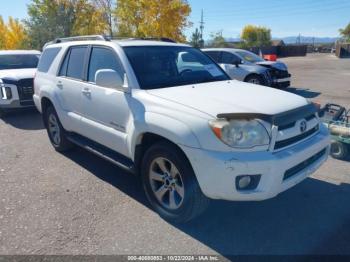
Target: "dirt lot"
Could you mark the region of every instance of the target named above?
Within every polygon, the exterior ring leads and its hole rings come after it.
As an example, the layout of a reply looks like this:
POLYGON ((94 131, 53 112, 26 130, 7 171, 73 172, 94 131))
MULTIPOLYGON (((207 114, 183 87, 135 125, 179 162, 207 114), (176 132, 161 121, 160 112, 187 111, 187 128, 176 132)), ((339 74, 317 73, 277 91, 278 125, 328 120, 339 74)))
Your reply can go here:
POLYGON ((306 57, 299 57, 280 59, 288 65, 292 75, 293 75, 292 84, 294 88, 290 88, 289 91, 294 92, 303 96, 322 103, 332 102, 341 104, 350 109, 350 59, 339 59, 332 54, 310 54, 306 57))
MULTIPOLYGON (((84 151, 78 149, 67 154, 56 153, 50 145, 39 114, 32 112, 12 114, 0 121, 0 254, 216 254, 227 255, 250 254, 350 254, 350 162, 331 159, 312 177, 274 199, 262 202, 238 203, 215 201, 203 216, 187 225, 177 226, 169 224, 161 219, 149 208, 137 179, 106 162, 84 151)), ((293 75, 293 87, 288 90, 316 100, 338 102, 350 107, 350 60, 339 60, 329 55, 313 55, 305 58, 288 58, 283 60, 288 64, 293 75)))

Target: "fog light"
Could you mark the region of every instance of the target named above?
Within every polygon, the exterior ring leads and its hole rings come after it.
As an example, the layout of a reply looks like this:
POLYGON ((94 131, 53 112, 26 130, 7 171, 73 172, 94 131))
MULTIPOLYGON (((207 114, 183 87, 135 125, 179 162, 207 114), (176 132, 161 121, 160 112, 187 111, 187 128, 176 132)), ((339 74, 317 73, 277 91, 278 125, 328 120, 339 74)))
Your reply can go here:
POLYGON ((238 185, 240 189, 244 189, 244 188, 248 187, 251 182, 251 180, 250 176, 245 176, 241 177, 238 181, 238 185))
POLYGON ((236 186, 237 190, 252 190, 256 189, 260 181, 261 175, 241 175, 236 177, 236 186))

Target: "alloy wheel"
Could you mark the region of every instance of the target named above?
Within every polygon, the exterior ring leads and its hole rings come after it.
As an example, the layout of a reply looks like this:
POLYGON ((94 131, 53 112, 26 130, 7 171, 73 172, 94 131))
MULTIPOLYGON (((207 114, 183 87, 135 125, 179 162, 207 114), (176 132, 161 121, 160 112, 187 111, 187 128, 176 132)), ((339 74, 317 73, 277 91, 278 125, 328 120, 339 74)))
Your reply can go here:
POLYGON ((48 127, 50 135, 54 143, 54 144, 59 145, 61 141, 60 134, 60 129, 57 118, 54 114, 51 113, 49 116, 48 121, 48 127))
POLYGON ((173 162, 163 157, 158 157, 151 162, 149 173, 149 178, 152 191, 155 197, 162 206, 168 209, 173 210, 178 209, 182 204, 184 199, 185 193, 183 180, 182 176, 173 162))

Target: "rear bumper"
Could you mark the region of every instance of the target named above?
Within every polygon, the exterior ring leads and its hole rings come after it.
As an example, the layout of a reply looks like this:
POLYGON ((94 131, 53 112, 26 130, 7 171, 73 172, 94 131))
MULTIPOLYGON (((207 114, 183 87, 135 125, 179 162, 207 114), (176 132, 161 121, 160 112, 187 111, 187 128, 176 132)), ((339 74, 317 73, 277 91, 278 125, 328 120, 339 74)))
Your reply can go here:
POLYGON ((279 152, 221 152, 209 151, 181 146, 191 163, 202 191, 208 197, 214 199, 221 199, 235 201, 255 201, 269 199, 290 188, 302 181, 319 168, 327 159, 329 152, 329 135, 326 128, 321 128, 317 134, 304 141, 279 152), (259 183, 255 189, 247 191, 241 191, 236 188, 236 177, 242 175, 261 175, 259 183), (305 162, 311 158, 318 156, 316 160, 312 162, 305 162), (290 174, 290 170, 295 171, 292 176, 286 176, 287 173, 290 174), (300 168, 301 163, 310 163, 303 166, 300 168))

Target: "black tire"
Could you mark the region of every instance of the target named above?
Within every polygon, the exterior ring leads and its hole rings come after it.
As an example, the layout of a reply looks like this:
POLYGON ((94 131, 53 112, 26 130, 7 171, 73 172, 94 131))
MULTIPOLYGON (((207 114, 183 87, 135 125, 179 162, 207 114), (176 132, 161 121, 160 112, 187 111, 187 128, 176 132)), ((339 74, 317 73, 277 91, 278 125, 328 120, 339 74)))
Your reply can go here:
MULTIPOLYGON (((174 145, 166 141, 162 141, 150 147, 146 152, 143 158, 141 166, 141 176, 144 189, 147 197, 155 211, 166 220, 173 223, 184 223, 189 221, 200 215, 208 207, 210 200, 202 193, 192 168, 189 162, 181 150, 174 145), (160 158, 164 158, 171 161, 170 163, 175 165, 181 177, 181 182, 184 189, 184 196, 181 203, 176 209, 170 209, 165 207, 157 198, 151 184, 152 183, 150 178, 152 163, 160 158)), ((169 195, 163 194, 164 199, 167 195, 170 203, 170 193, 168 190, 169 195)), ((178 191, 174 189, 169 189, 176 192, 178 191)), ((163 182, 158 182, 161 184, 166 184, 163 182)))
POLYGON ((257 75, 253 74, 255 75, 250 75, 246 77, 245 82, 246 82, 259 85, 265 85, 265 81, 264 80, 261 76, 257 75))
POLYGON ((336 159, 343 160, 347 158, 349 153, 349 147, 344 143, 338 141, 332 140, 331 145, 331 156, 336 159))
POLYGON ((45 124, 50 141, 55 150, 59 152, 64 152, 70 150, 73 146, 73 144, 67 139, 66 132, 63 127, 53 106, 49 106, 45 111, 44 114, 44 118, 45 124), (59 131, 58 133, 58 137, 59 139, 54 138, 54 134, 51 130, 51 126, 50 119, 53 119, 52 118, 56 119, 57 123, 57 127, 59 131))

